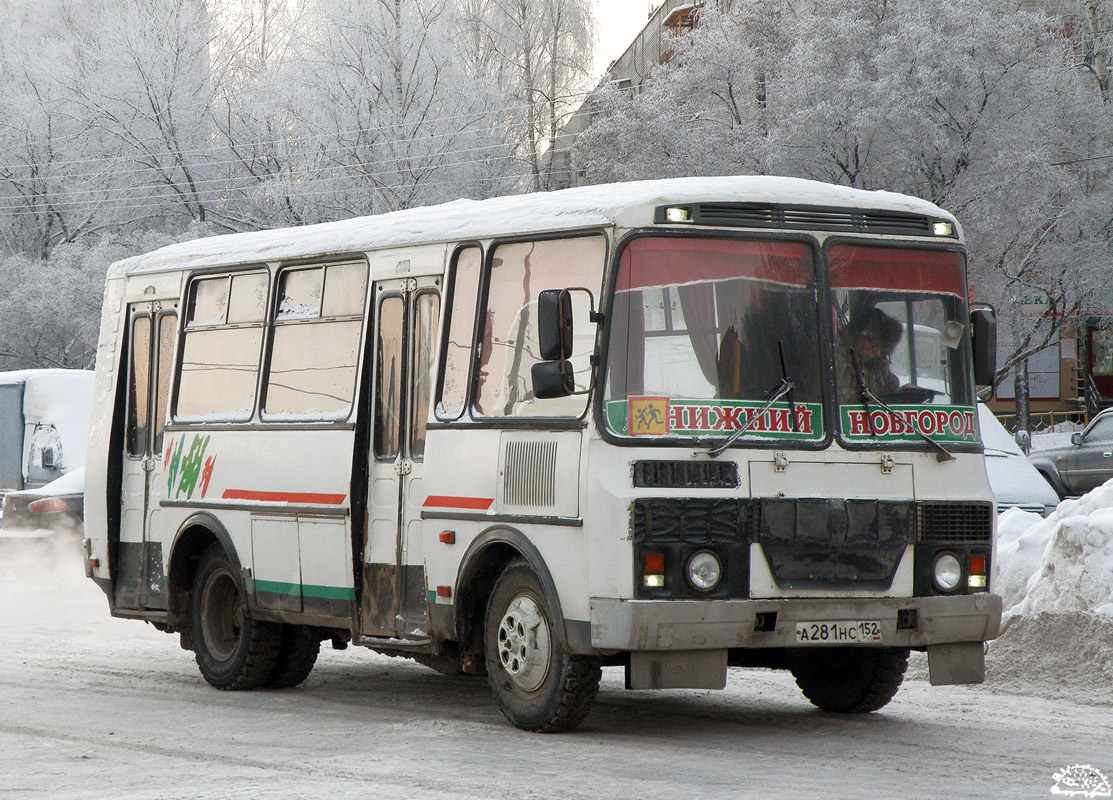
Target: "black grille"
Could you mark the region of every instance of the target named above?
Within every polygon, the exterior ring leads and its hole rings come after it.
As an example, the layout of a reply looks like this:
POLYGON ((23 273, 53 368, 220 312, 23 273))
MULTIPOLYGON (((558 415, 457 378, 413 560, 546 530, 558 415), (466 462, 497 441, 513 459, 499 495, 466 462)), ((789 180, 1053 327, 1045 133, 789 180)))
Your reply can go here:
MULTIPOLYGON (((845 232, 935 237, 933 227, 935 219, 924 215, 903 212, 809 206, 745 203, 703 203, 684 206, 690 213, 692 223, 697 225, 768 228, 791 230, 825 230, 845 232)), ((665 215, 666 205, 656 209, 655 221, 659 224, 668 223, 665 215)))
POLYGON ((639 544, 684 542, 689 544, 724 543, 752 540, 754 503, 726 498, 695 499, 691 498, 643 498, 635 501, 633 519, 634 542, 639 544))
POLYGON ((917 503, 916 508, 916 519, 917 541, 936 543, 990 543, 992 536, 993 523, 992 516, 992 505, 988 503, 917 503))
POLYGON ((737 464, 732 462, 640 461, 634 462, 633 481, 634 486, 640 488, 737 488, 739 484, 737 464))

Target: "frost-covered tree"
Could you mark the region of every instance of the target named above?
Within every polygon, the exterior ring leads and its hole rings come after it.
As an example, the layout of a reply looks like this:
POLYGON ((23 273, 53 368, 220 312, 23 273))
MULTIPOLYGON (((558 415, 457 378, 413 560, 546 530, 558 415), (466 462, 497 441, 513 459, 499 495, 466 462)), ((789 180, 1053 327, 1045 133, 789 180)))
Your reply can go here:
POLYGON ((929 199, 959 215, 967 232, 972 280, 979 298, 1000 308, 1012 349, 999 374, 1048 342, 1058 316, 1076 310, 1101 283, 1113 249, 1113 208, 1108 155, 1113 153, 1113 125, 1099 93, 1080 69, 1065 33, 1041 14, 1023 13, 1007 0, 920 0, 916 3, 850 0, 802 6, 789 0, 760 0, 721 11, 706 5, 700 27, 681 44, 676 58, 639 95, 612 94, 575 149, 576 164, 594 181, 670 175, 752 172, 807 177, 863 188, 902 191, 929 199), (1051 301, 1046 316, 1010 318, 1019 295, 1045 291, 1051 301))
POLYGON ((209 21, 205 0, 147 0, 137 3, 114 0, 88 0, 75 8, 67 35, 80 50, 81 71, 70 71, 68 88, 91 128, 118 146, 119 156, 113 165, 123 179, 117 195, 111 199, 123 219, 152 225, 165 224, 167 216, 205 223, 217 178, 208 167, 210 144, 208 117, 210 104, 209 21))
POLYGON ((552 164, 547 158, 562 126, 580 104, 589 80, 588 70, 594 50, 594 21, 590 0, 460 0, 461 38, 472 62, 481 65, 494 77, 508 102, 505 119, 516 133, 520 155, 525 161, 529 186, 534 191, 553 187, 552 164))

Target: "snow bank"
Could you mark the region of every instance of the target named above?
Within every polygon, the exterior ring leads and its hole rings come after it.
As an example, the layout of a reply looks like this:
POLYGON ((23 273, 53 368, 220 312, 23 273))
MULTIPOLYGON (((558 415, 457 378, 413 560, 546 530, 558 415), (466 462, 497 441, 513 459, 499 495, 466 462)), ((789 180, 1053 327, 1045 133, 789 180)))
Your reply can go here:
POLYGON ((1001 516, 998 531, 998 570, 996 587, 1003 597, 1006 617, 1031 616, 1042 613, 1088 612, 1113 618, 1113 480, 1076 500, 1064 500, 1048 518, 1042 520, 1036 515, 1012 509, 1001 516))

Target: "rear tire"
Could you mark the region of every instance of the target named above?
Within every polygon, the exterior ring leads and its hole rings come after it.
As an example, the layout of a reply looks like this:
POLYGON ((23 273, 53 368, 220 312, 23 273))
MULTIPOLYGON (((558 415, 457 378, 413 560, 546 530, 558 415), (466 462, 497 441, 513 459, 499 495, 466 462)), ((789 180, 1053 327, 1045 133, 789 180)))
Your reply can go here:
POLYGON ((261 686, 272 673, 278 658, 281 638, 277 625, 252 619, 248 613, 239 578, 230 558, 221 546, 214 544, 203 554, 195 578, 190 600, 190 626, 196 661, 203 676, 215 688, 223 690, 243 690, 261 686))
POLYGON ((866 713, 878 710, 887 704, 896 693, 903 680, 909 653, 908 649, 892 648, 824 648, 812 651, 793 653, 790 668, 799 688, 812 704, 826 711, 838 713, 866 713))
POLYGON ((516 561, 507 566, 495 583, 487 606, 484 635, 486 663, 489 681, 499 706, 506 718, 516 726, 528 731, 543 732, 559 732, 573 729, 583 722, 598 691, 602 668, 597 658, 568 653, 559 643, 555 628, 563 620, 555 620, 539 581, 531 568, 524 561, 516 561))
POLYGON ((281 641, 276 662, 272 671, 264 684, 267 688, 282 689, 297 686, 309 676, 317 660, 320 648, 320 641, 309 627, 301 625, 281 625, 281 641))

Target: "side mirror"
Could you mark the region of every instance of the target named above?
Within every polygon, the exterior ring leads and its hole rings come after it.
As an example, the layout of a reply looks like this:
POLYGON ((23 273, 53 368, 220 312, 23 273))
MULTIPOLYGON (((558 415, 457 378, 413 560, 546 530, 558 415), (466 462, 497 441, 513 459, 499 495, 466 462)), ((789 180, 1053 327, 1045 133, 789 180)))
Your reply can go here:
POLYGON ((571 363, 563 358, 535 363, 531 368, 531 375, 534 394, 537 398, 542 399, 565 397, 575 393, 575 377, 571 363))
POLYGON ((540 358, 545 361, 564 360, 571 354, 573 346, 573 319, 571 295, 567 289, 542 291, 539 295, 537 308, 538 320, 538 336, 540 347, 540 358))
POLYGON ((992 307, 982 306, 971 310, 970 317, 975 385, 988 386, 992 384, 996 370, 996 324, 995 313, 992 307))
POLYGON ((1071 443, 1077 446, 1082 444, 1082 433, 1077 432, 1072 434, 1071 439, 1071 443))

